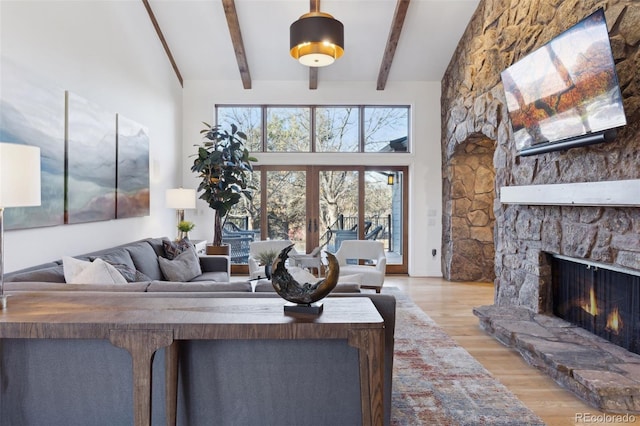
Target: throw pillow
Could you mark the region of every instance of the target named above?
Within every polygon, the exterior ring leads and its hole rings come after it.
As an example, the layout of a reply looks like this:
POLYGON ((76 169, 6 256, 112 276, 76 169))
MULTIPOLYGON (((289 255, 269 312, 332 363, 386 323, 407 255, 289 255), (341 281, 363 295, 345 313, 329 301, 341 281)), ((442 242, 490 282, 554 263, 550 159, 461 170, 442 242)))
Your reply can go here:
POLYGON ((133 282, 139 282, 152 281, 152 278, 148 276, 142 272, 138 270, 136 270, 135 273, 135 277, 133 282))
POLYGON ((98 258, 92 262, 84 261, 68 257, 63 259, 63 266, 65 270, 65 279, 68 284, 127 284, 126 279, 117 271, 115 267, 98 258))
POLYGON ((75 277, 87 267, 92 263, 87 261, 80 260, 69 256, 65 256, 62 258, 63 264, 63 270, 66 283, 72 283, 75 277))
POLYGON ((113 266, 126 280, 128 282, 134 282, 151 281, 152 279, 143 273, 125 264, 115 263, 107 259, 103 259, 109 264, 113 266))
POLYGON ((163 247, 166 259, 172 260, 176 258, 180 254, 189 249, 192 249, 195 253, 195 248, 187 238, 184 238, 176 242, 167 240, 163 240, 163 247))
POLYGON ((173 260, 162 257, 158 257, 160 268, 166 279, 170 281, 186 282, 202 274, 199 259, 194 250, 187 250, 177 255, 173 260))

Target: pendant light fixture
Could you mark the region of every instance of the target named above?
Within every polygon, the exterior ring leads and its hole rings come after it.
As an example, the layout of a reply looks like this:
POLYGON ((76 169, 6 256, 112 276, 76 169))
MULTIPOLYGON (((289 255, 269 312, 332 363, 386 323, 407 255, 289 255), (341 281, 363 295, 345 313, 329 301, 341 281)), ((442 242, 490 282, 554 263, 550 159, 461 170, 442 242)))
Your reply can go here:
POLYGON ((342 56, 344 52, 344 25, 339 21, 334 19, 332 15, 316 10, 303 15, 290 26, 290 54, 302 64, 311 67, 320 67, 329 65, 342 56))

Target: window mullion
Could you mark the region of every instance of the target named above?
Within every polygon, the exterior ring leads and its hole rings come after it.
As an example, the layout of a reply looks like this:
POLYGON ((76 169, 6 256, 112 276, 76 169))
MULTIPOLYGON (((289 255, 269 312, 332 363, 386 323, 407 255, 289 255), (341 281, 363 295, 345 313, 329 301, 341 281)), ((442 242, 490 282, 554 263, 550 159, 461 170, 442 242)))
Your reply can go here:
POLYGON ((310 149, 313 154, 317 151, 316 144, 316 130, 315 132, 316 124, 316 106, 311 104, 310 109, 310 115, 311 113, 310 122, 310 149))
POLYGON ((359 109, 359 152, 362 152, 361 153, 365 152, 364 130, 364 126, 365 120, 364 113, 365 109, 363 104, 358 107, 359 109))

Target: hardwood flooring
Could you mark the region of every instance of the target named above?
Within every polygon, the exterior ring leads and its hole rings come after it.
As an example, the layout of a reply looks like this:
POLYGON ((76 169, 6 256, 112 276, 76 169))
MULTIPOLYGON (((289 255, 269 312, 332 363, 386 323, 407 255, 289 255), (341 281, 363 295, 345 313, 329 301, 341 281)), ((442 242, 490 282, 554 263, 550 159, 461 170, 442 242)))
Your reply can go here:
POLYGON ((414 302, 475 358, 528 407, 550 426, 581 425, 640 425, 640 415, 615 418, 617 416, 603 413, 589 406, 573 394, 559 386, 554 381, 525 362, 517 352, 504 346, 488 335, 479 327, 478 320, 472 313, 472 307, 493 304, 494 289, 492 283, 471 283, 449 282, 439 278, 420 278, 387 275, 384 285, 395 285, 409 294, 414 302))

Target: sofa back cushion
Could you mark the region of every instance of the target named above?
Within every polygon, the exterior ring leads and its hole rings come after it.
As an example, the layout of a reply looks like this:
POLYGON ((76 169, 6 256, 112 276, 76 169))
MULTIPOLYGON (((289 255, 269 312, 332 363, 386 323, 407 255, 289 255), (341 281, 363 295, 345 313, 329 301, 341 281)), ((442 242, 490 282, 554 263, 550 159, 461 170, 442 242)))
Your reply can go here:
POLYGON ((34 281, 38 282, 65 283, 65 280, 63 266, 51 263, 52 266, 44 267, 41 269, 30 268, 29 270, 19 271, 6 275, 4 279, 5 282, 30 282, 34 281))
POLYGON ((126 251, 129 253, 136 270, 141 272, 153 280, 163 280, 164 278, 158 262, 158 256, 164 252, 162 246, 162 238, 157 238, 155 239, 149 239, 132 243, 126 247, 126 251))

